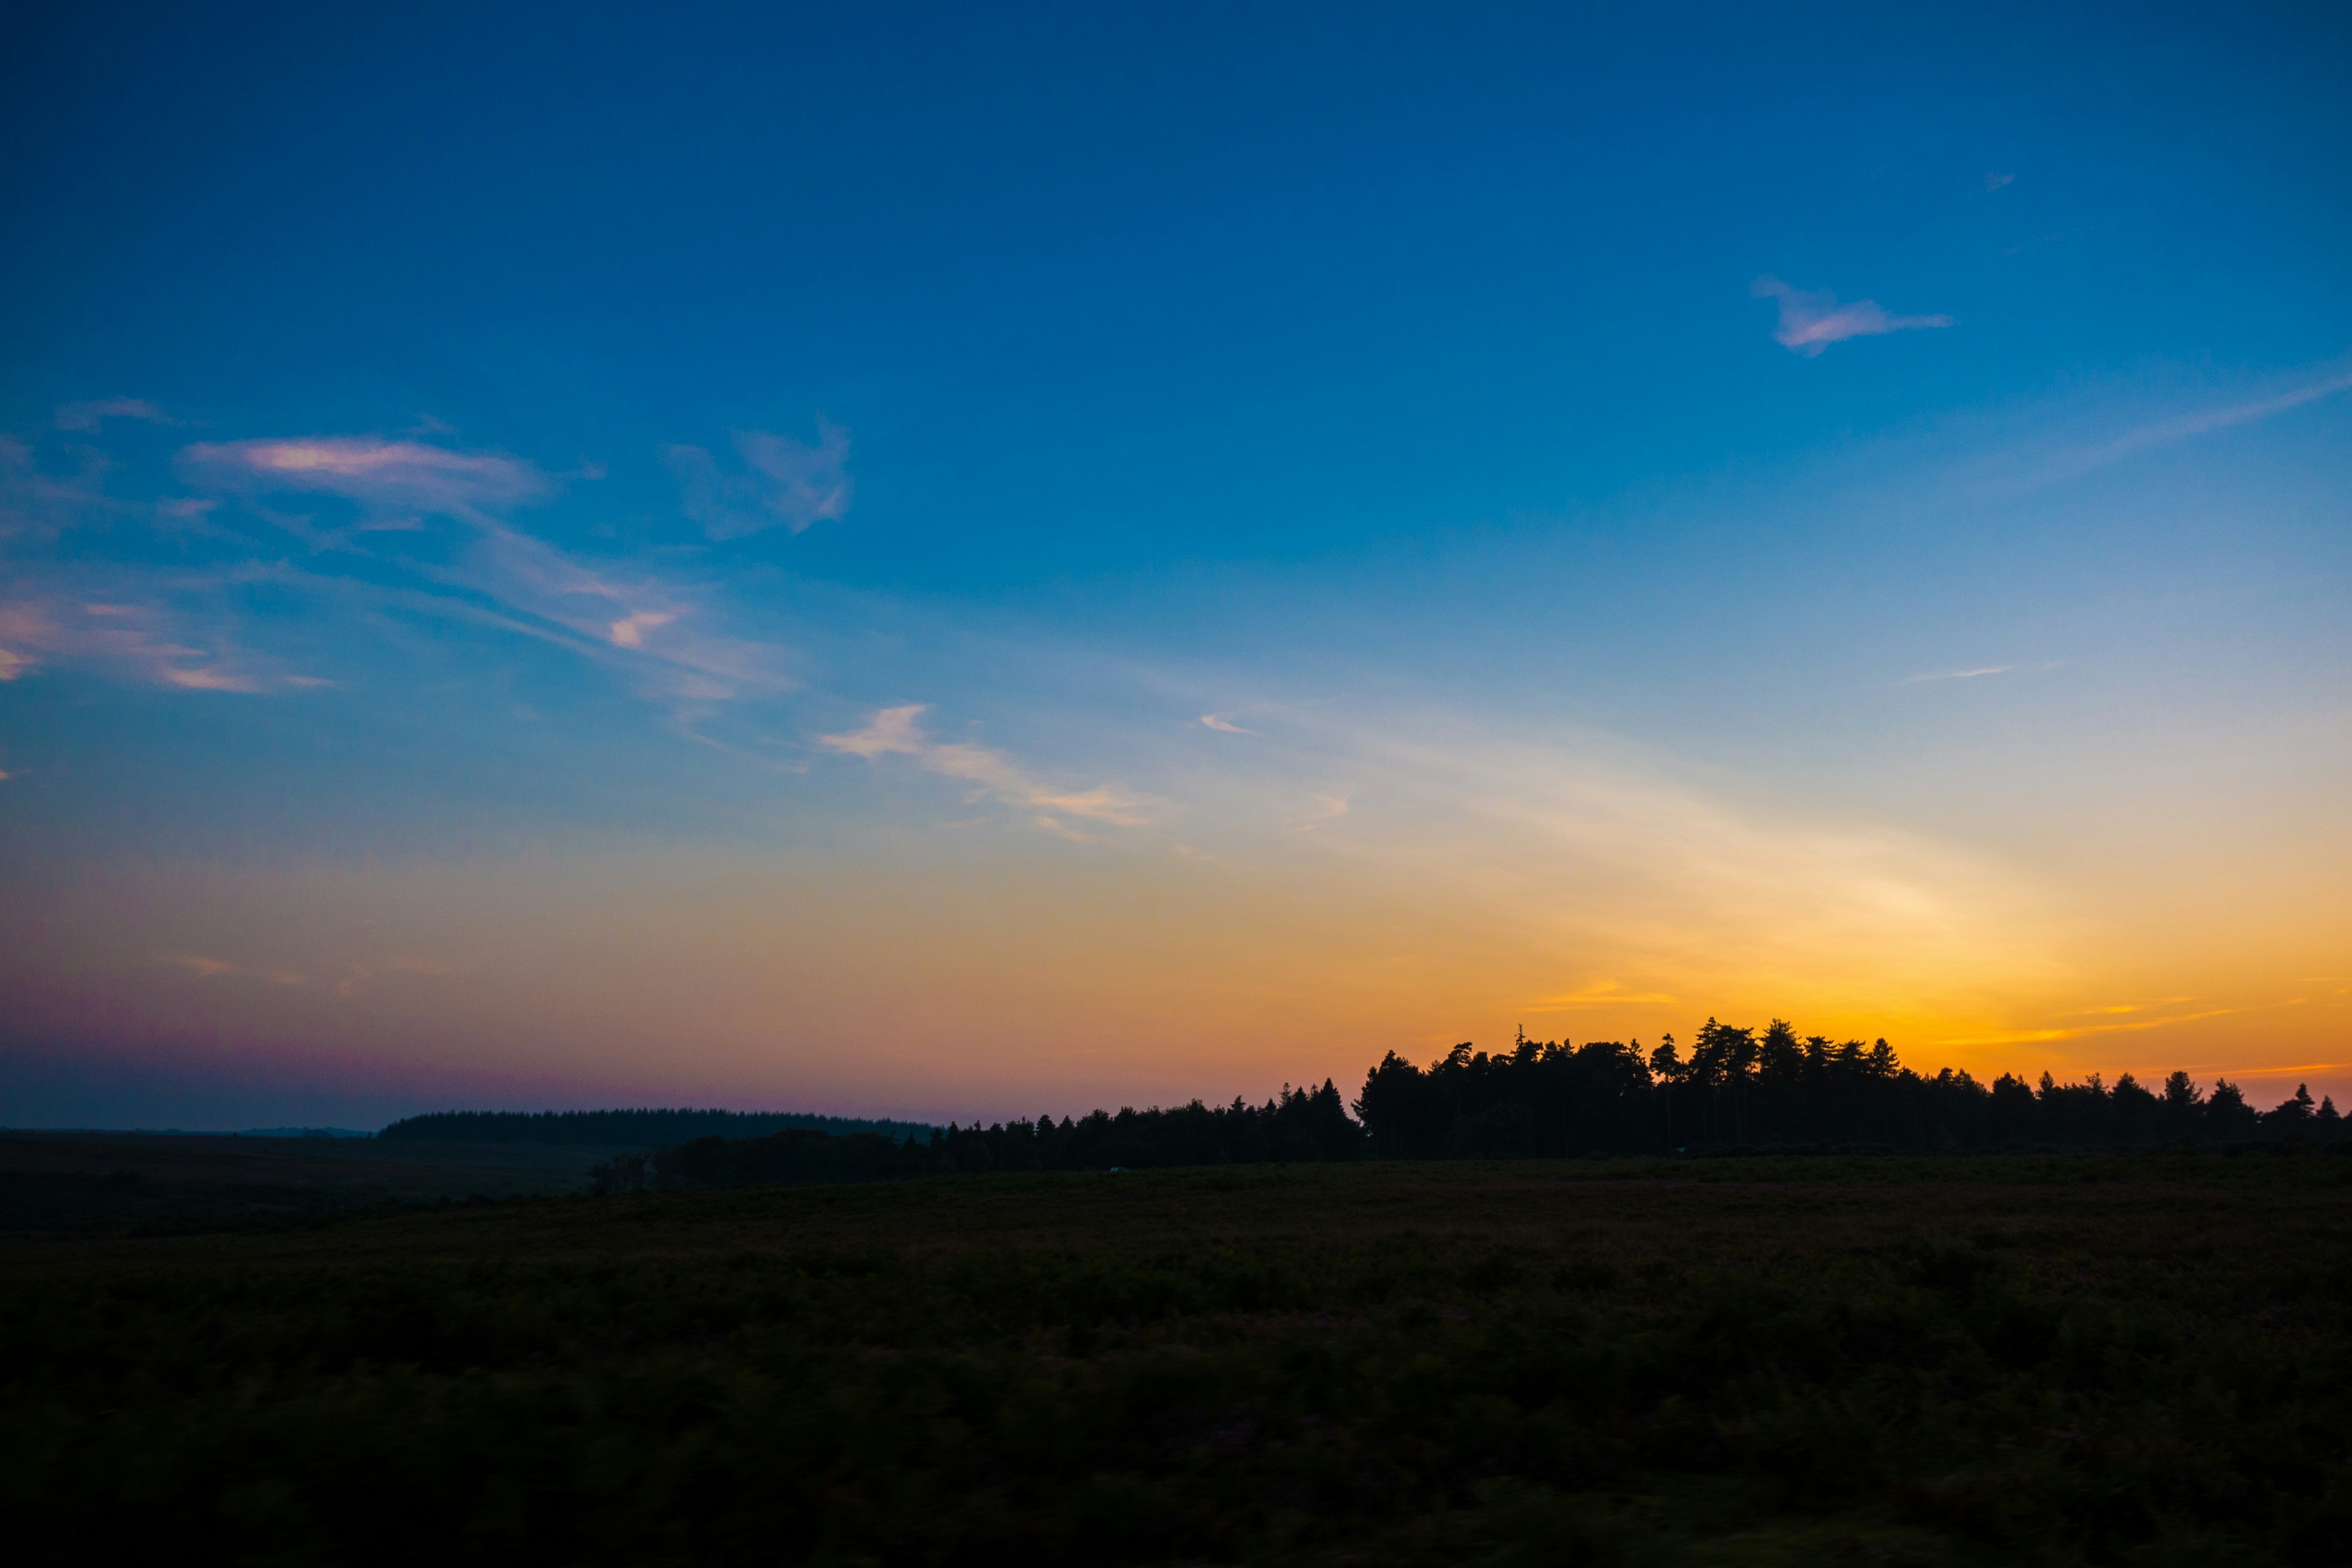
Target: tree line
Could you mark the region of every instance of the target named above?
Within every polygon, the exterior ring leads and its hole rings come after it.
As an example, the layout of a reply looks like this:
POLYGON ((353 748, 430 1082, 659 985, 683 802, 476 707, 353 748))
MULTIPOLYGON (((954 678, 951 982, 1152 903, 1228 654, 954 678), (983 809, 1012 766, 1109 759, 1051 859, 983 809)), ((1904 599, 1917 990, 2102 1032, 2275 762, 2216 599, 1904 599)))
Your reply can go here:
POLYGON ((2151 1089, 2126 1071, 2110 1087, 2098 1073, 2064 1084, 2045 1071, 2036 1084, 2006 1073, 1987 1085, 1961 1068, 1924 1074, 1904 1067, 1886 1040, 1832 1042, 1775 1019, 1763 1032, 1709 1020, 1683 1049, 1671 1034, 1646 1054, 1638 1042, 1538 1042, 1521 1036, 1508 1052, 1486 1053, 1465 1042, 1423 1069, 1391 1051, 1371 1071, 1354 1108, 1376 1158, 1532 1157, 1767 1148, 1860 1147, 1916 1152, 2015 1148, 2085 1148, 2341 1140, 2346 1125, 2329 1099, 2315 1106, 2306 1086, 2270 1110, 2257 1110, 2239 1086, 2219 1078, 2209 1091, 2178 1070, 2151 1089))
POLYGON ((836 1135, 877 1134, 901 1140, 934 1131, 930 1124, 793 1112, 737 1112, 721 1110, 631 1109, 562 1112, 448 1111, 415 1115, 394 1121, 376 1133, 378 1139, 480 1142, 520 1142, 572 1145, 671 1145, 707 1136, 748 1140, 795 1129, 836 1135))
POLYGON ((1096 1110, 1082 1118, 1040 1118, 931 1130, 928 1139, 895 1140, 867 1133, 844 1138, 793 1130, 750 1141, 705 1136, 677 1147, 614 1157, 593 1169, 598 1191, 870 1180, 956 1173, 1138 1169, 1175 1166, 1351 1160, 1366 1156, 1367 1140, 1331 1079, 1318 1089, 1285 1086, 1279 1095, 1255 1106, 1238 1096, 1230 1105, 1212 1107, 1196 1100, 1174 1109, 1096 1110))
POLYGON ((1371 1069, 1351 1105, 1328 1078, 1319 1088, 1288 1086, 1266 1102, 1155 1108, 929 1129, 902 1137, 863 1129, 842 1135, 799 1126, 755 1139, 709 1132, 671 1147, 617 1157, 596 1168, 599 1191, 876 1180, 954 1173, 1134 1169, 1277 1162, 1566 1157, 1774 1151, 1923 1152, 2314 1143, 2352 1149, 2352 1137, 2330 1098, 2315 1104, 2306 1086, 2266 1111, 2224 1078, 2206 1089, 2177 1070, 2151 1089, 2126 1071, 2110 1086, 2098 1072, 2063 1084, 2045 1071, 2036 1084, 2006 1073, 1987 1085, 1961 1068, 1925 1074, 1903 1066, 1886 1040, 1832 1042, 1776 1019, 1761 1032, 1709 1020, 1684 1049, 1670 1034, 1649 1051, 1635 1043, 1516 1040, 1510 1050, 1487 1053, 1464 1042, 1423 1068, 1391 1050, 1371 1069))

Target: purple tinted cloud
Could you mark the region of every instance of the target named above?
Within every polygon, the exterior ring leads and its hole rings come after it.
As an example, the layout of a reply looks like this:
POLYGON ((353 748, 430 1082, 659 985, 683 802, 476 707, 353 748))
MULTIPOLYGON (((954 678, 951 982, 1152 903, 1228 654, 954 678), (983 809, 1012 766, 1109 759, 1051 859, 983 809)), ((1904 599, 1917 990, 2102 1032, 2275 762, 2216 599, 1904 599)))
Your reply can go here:
POLYGON ((1751 289, 1753 297, 1777 300, 1780 318, 1773 334, 1776 342, 1808 357, 1818 355, 1832 343, 1851 338, 1918 329, 1949 327, 1954 320, 1948 315, 1892 315, 1872 300, 1842 303, 1828 290, 1801 290, 1769 275, 1757 279, 1751 289))
POLYGON ((115 582, 27 581, 20 594, 0 603, 0 683, 55 664, 100 668, 131 680, 190 691, 258 693, 331 685, 327 679, 289 673, 273 661, 242 650, 226 613, 193 611, 171 602, 175 586, 187 597, 188 584, 133 577, 115 582), (110 600, 71 591, 76 587, 131 591, 110 600))

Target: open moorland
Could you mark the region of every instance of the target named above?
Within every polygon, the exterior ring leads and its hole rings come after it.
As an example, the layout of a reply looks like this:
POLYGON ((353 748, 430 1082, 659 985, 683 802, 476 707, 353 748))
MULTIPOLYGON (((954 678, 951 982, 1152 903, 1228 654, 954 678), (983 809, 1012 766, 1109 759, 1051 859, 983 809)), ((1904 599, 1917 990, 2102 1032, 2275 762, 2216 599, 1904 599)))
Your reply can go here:
POLYGON ((522 1198, 321 1216, 210 1235, 16 1231, 0 1241, 0 1472, 17 1562, 152 1552, 251 1562, 1646 1563, 2340 1563, 2352 1541, 2352 1161, 2312 1152, 2105 1156, 1390 1163, 955 1176, 859 1185, 522 1198))
POLYGON ((356 1210, 403 1208, 438 1201, 557 1194, 581 1189, 594 1163, 618 1151, 606 1146, 155 1133, 6 1131, 0 1131, 0 1237, 98 1233, 155 1235, 283 1226, 289 1221, 356 1210))

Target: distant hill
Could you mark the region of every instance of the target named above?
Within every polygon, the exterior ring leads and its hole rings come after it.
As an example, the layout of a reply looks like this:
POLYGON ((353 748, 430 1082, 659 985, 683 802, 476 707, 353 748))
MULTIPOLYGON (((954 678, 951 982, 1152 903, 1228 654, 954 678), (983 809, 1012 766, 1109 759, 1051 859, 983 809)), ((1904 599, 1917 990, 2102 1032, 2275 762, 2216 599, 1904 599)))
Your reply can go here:
POLYGON ((639 1109, 556 1112, 448 1111, 411 1116, 392 1123, 375 1135, 380 1139, 488 1142, 520 1142, 665 1147, 710 1136, 731 1140, 768 1136, 787 1130, 807 1130, 839 1135, 874 1133, 898 1140, 928 1139, 934 1130, 929 1124, 786 1112, 736 1112, 719 1110, 639 1109))

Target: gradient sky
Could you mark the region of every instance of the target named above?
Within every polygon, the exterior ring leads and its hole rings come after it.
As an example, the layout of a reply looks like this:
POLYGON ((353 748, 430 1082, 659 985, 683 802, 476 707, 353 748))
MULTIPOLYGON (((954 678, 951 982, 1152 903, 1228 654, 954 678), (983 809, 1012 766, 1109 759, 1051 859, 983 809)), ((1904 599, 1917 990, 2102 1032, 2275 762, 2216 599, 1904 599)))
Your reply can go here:
POLYGON ((2302 1081, 2352 1100, 2352 57, 2340 7, 139 7, 11 6, 0 40, 0 1122, 26 1125, 365 1124, 441 1105, 719 1104, 963 1119, 1249 1093, 1475 1040, 1684 1037, 1706 1017, 1891 1040, 1913 1067, 2229 1075, 2267 1105, 2302 1081))

